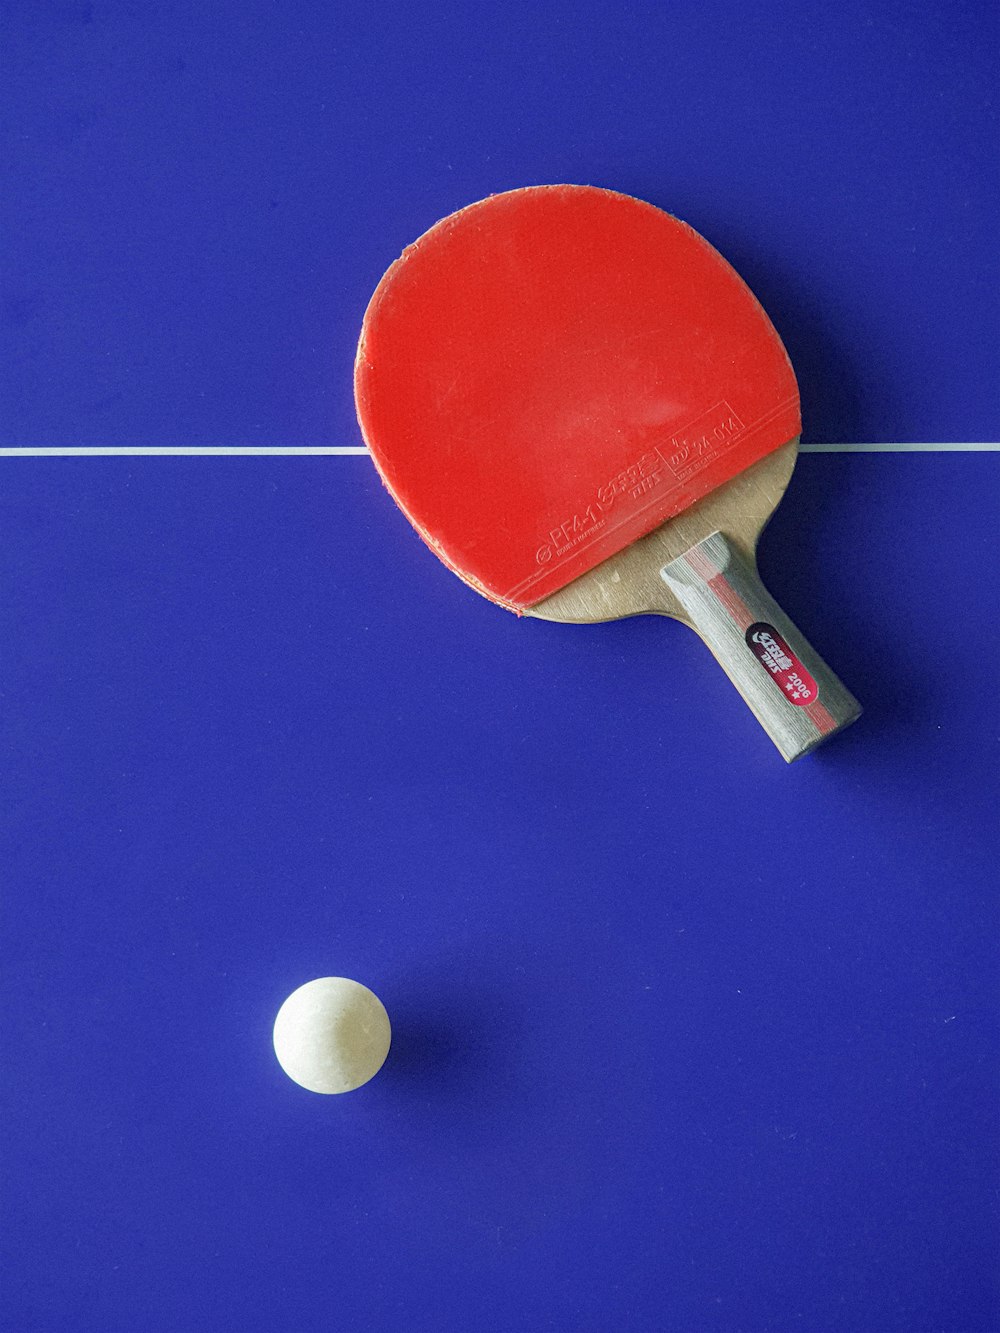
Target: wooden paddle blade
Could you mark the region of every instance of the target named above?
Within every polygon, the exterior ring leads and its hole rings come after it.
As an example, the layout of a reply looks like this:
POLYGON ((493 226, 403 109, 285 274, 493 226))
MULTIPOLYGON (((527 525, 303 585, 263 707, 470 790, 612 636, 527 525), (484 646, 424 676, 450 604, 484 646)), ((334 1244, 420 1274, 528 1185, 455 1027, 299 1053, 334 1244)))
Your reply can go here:
POLYGON ((496 195, 443 220, 406 251, 380 282, 366 314, 356 362, 356 399, 362 431, 386 485, 423 538, 446 564, 483 594, 517 611, 537 604, 791 440, 799 433, 798 390, 778 335, 749 289, 720 255, 690 227, 646 203, 609 191, 579 186, 551 186, 496 195))
POLYGON ((808 752, 858 718, 862 708, 763 587, 756 570, 755 549, 760 530, 783 495, 796 460, 797 440, 763 459, 689 510, 526 612, 530 617, 585 624, 647 613, 671 616, 694 628, 705 641, 785 759, 791 761, 808 752))
POLYGON ((691 618, 660 577, 661 568, 711 534, 721 529, 746 558, 753 559, 759 535, 783 496, 796 463, 799 442, 797 438, 756 463, 692 507, 524 612, 534 618, 573 623, 595 623, 648 613, 665 614, 693 625, 691 618))

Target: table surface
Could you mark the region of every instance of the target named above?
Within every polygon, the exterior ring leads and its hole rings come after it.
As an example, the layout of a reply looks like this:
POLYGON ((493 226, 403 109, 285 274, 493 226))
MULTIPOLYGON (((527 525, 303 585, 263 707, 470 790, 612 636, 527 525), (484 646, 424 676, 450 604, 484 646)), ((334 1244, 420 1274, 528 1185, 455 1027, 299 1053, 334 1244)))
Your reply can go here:
POLYGON ((994 1333, 1000 1326, 997 705, 997 451, 837 452, 848 445, 1000 440, 1000 171, 996 156, 997 10, 981 3, 802 6, 538 4, 136 4, 51 0, 10 6, 6 20, 4 258, 0 484, 3 804, 3 1333, 307 1333, 329 1329, 597 1333, 994 1333), (807 441, 836 451, 805 454, 760 550, 764 580, 867 708, 861 722, 816 754, 787 768, 692 633, 655 617, 585 628, 519 620, 471 594, 422 548, 362 457, 281 455, 293 446, 358 449, 350 370, 363 306, 386 264, 436 218, 491 191, 554 180, 589 181, 643 196, 692 222, 738 266, 771 313, 800 375, 807 441), (394 1027, 383 1073, 354 1095, 319 1098, 284 1077, 269 1045, 274 1013, 294 987, 328 973, 358 978, 381 995, 394 1027), (120 450, 111 456, 10 456, 69 447, 120 450), (171 456, 197 446, 229 449, 219 457, 171 456))

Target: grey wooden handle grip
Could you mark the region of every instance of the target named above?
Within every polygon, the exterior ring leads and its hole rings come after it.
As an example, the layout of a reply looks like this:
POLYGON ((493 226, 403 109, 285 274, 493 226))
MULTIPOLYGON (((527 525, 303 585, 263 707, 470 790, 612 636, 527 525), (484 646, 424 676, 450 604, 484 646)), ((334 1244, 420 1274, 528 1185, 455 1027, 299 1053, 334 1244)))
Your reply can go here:
POLYGON ((862 708, 764 588, 755 567, 718 531, 660 569, 661 577, 684 608, 691 625, 699 632, 787 762, 805 754, 857 718, 862 708))

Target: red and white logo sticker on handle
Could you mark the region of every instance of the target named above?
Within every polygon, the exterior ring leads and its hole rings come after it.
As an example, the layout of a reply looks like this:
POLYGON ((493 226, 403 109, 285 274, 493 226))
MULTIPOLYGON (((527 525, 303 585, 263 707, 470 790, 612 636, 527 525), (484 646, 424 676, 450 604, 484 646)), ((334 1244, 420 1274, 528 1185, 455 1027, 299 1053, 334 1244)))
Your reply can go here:
POLYGON ((818 701, 819 693, 816 682, 774 626, 761 622, 749 625, 745 637, 748 646, 791 703, 798 706, 808 706, 818 701))

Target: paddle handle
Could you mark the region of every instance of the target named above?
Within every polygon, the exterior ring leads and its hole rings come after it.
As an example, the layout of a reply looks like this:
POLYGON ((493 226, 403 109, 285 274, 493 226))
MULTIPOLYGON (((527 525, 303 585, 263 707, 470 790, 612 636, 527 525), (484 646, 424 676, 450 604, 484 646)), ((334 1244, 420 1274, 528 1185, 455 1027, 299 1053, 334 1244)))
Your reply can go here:
POLYGON ((729 676, 786 761, 801 757, 860 716, 861 707, 761 584, 755 565, 718 531, 660 569, 661 577, 682 605, 690 621, 729 676))

